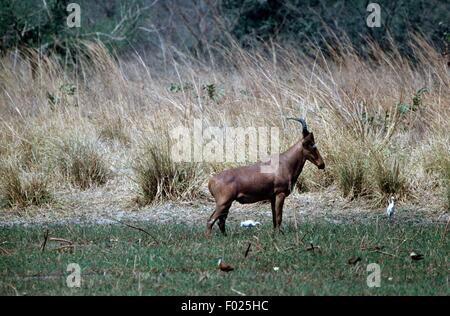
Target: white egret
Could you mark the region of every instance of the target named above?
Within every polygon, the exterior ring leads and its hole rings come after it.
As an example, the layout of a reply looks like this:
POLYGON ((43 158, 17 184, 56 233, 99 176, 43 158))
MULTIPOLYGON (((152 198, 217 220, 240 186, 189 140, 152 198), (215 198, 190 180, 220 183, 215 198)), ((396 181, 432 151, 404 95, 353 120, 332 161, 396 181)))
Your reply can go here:
POLYGON ((240 226, 242 227, 249 228, 256 227, 257 225, 261 225, 261 223, 257 221, 250 220, 246 220, 246 221, 241 222, 240 226))
POLYGON ((395 197, 393 196, 391 196, 389 200, 389 204, 386 210, 386 213, 389 219, 392 220, 395 213, 395 197))

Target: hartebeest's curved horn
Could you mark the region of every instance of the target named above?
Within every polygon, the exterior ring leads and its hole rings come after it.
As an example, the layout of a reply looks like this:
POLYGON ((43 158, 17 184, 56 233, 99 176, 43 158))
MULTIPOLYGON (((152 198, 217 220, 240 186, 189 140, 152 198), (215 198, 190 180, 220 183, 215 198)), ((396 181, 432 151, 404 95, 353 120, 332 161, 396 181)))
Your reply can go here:
POLYGON ((306 122, 303 118, 297 119, 299 118, 293 118, 290 117, 286 119, 289 120, 293 120, 301 123, 302 124, 303 130, 302 132, 304 136, 308 135, 309 133, 306 122))

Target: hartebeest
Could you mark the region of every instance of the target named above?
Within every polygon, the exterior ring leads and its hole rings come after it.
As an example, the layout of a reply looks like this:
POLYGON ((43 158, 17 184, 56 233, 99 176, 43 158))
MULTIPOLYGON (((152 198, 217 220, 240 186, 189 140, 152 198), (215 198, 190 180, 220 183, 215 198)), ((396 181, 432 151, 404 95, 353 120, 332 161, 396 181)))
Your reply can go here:
POLYGON ((306 123, 304 119, 288 118, 301 123, 303 128, 302 132, 303 138, 296 143, 285 152, 278 156, 277 168, 273 168, 273 172, 261 172, 263 166, 269 166, 274 161, 261 162, 248 166, 240 167, 226 170, 212 177, 209 181, 208 187, 210 192, 215 199, 216 204, 216 208, 207 222, 207 228, 206 235, 210 236, 214 224, 218 219, 218 225, 222 233, 225 235, 225 224, 229 209, 233 202, 237 201, 242 204, 254 203, 260 201, 271 201, 274 230, 278 232, 280 228, 282 220, 282 211, 285 198, 290 194, 301 172, 306 161, 308 160, 314 164, 320 169, 325 169, 325 164, 316 146, 313 133, 309 132, 306 123))

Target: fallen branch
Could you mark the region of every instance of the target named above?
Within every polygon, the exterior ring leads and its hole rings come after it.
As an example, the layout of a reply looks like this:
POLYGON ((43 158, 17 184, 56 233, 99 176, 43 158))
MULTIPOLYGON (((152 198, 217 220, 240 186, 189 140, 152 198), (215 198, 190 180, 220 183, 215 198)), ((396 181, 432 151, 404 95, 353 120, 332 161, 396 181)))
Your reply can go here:
POLYGON ((379 250, 374 250, 370 252, 372 252, 380 253, 381 254, 388 255, 393 257, 397 257, 396 255, 392 254, 379 250))
POLYGON ((51 237, 47 240, 51 241, 55 241, 60 242, 67 243, 71 245, 74 243, 72 241, 60 238, 53 238, 51 237))
POLYGON ((305 249, 307 251, 312 251, 314 252, 316 248, 321 254, 321 250, 320 246, 314 246, 311 242, 310 246, 305 249))
POLYGON ((41 251, 44 252, 48 239, 49 235, 49 229, 47 228, 44 234, 44 239, 43 243, 41 247, 41 251))
POLYGON ((396 254, 397 255, 399 251, 402 246, 408 239, 409 238, 405 238, 405 239, 401 241, 401 242, 397 247, 395 252, 396 254))
POLYGON ((249 243, 247 249, 246 249, 244 257, 246 258, 248 255, 250 251, 251 245, 253 244, 249 243))
POLYGON ((4 252, 6 255, 11 255, 11 252, 10 252, 2 247, 0 245, 0 251, 4 252))
POLYGON ((14 291, 16 296, 20 296, 19 292, 17 290, 12 284, 8 284, 8 286, 12 288, 14 291))
POLYGON ((383 244, 382 246, 372 246, 368 247, 364 246, 359 249, 363 251, 364 251, 368 250, 366 251, 378 251, 384 249, 384 248, 383 244))
POLYGON ((280 252, 280 250, 278 246, 277 247, 276 243, 273 243, 274 246, 277 251, 280 252))
POLYGON ((303 245, 303 241, 305 238, 310 232, 311 231, 307 231, 300 240, 300 244, 301 242, 303 245))
MULTIPOLYGON (((308 251, 313 251, 317 250, 321 253, 322 253, 321 248, 320 246, 314 246, 314 245, 310 243, 310 246, 307 247, 298 251, 303 251, 307 252, 308 251)), ((298 245, 294 245, 283 249, 282 251, 287 251, 295 249, 298 249, 299 247, 298 245)))
POLYGON ((298 246, 296 245, 292 246, 282 249, 284 250, 281 251, 287 251, 298 248, 298 246))
POLYGON ((71 244, 69 245, 64 245, 60 247, 54 249, 52 250, 59 251, 70 248, 71 249, 73 249, 75 246, 71 244))
POLYGON ((444 238, 446 235, 447 234, 450 221, 450 218, 449 218, 446 225, 442 238, 444 238))
POLYGON ((247 295, 239 291, 232 288, 231 289, 232 291, 242 296, 246 296, 247 295))
POLYGON ((367 234, 365 234, 362 238, 360 242, 360 249, 366 248, 365 247, 365 246, 364 242, 367 236, 367 234))
POLYGON ((142 232, 148 235, 149 236, 159 245, 160 243, 154 236, 147 231, 142 228, 134 226, 124 222, 118 220, 113 218, 109 218, 112 220, 124 225, 128 227, 142 232))

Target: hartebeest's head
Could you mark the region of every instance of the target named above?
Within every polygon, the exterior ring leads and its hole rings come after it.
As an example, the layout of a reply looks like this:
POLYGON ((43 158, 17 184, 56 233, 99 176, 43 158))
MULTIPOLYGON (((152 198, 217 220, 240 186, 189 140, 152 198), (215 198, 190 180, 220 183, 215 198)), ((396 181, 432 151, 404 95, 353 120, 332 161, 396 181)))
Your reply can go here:
POLYGON ((303 128, 302 132, 303 136, 302 145, 302 152, 305 158, 309 161, 315 165, 320 169, 325 169, 325 164, 318 150, 315 142, 313 133, 308 131, 306 122, 303 118, 299 119, 295 118, 287 118, 289 119, 297 121, 301 123, 303 128))

